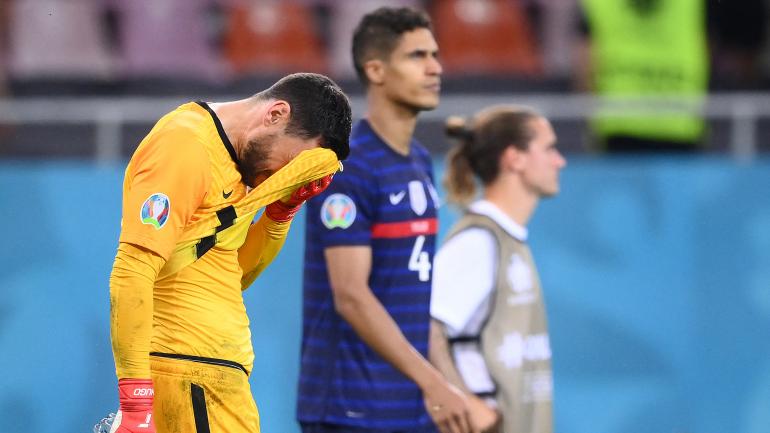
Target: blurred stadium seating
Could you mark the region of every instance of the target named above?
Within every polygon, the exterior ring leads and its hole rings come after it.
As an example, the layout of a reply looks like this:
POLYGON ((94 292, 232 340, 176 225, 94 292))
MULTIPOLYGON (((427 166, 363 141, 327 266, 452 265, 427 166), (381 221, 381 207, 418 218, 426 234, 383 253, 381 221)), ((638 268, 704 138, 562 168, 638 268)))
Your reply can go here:
POLYGON ((503 0, 477 2, 472 0, 447 0, 434 3, 431 15, 435 20, 436 38, 440 48, 442 64, 447 74, 469 75, 490 74, 523 75, 533 77, 542 74, 541 60, 530 24, 520 3, 503 0))
POLYGON ((272 73, 283 74, 301 70, 322 73, 327 73, 326 57, 311 9, 300 3, 271 1, 260 3, 238 2, 225 12, 224 53, 233 73, 243 75, 272 73))
MULTIPOLYGON (((586 125, 595 104, 585 96, 573 92, 570 73, 570 49, 578 24, 576 0, 367 0, 363 1, 301 0, 285 1, 265 0, 0 0, 0 158, 126 158, 159 113, 189 99, 241 98, 265 87, 282 74, 302 70, 330 73, 356 99, 363 94, 349 64, 349 35, 360 15, 381 4, 422 6, 432 14, 445 70, 443 81, 444 100, 438 110, 424 115, 418 134, 432 150, 440 152, 445 149, 441 123, 445 115, 469 113, 488 102, 513 102, 531 104, 552 118, 566 153, 594 152, 586 125)), ((755 62, 752 93, 713 93, 704 110, 709 123, 706 152, 749 156, 770 150, 769 104, 762 77, 761 62, 755 62)), ((730 77, 718 74, 738 68, 730 65, 715 68, 714 82, 729 88, 730 77)), ((743 38, 718 37, 718 53, 725 52, 743 38)), ((715 24, 716 29, 736 27, 715 24)), ((750 34, 763 35, 761 27, 750 34)), ((758 41, 750 46, 757 52, 758 41)), ((754 13, 764 10, 753 6, 754 13)))

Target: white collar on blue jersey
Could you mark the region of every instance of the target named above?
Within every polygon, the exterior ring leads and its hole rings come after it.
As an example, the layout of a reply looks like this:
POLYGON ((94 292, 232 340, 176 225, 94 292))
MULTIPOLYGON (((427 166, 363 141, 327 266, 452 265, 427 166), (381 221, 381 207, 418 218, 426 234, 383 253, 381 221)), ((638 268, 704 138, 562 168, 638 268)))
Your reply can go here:
POLYGON ((508 233, 522 242, 526 242, 528 236, 528 232, 527 228, 519 224, 513 220, 495 205, 491 202, 486 200, 480 200, 473 203, 469 206, 469 210, 474 213, 486 216, 490 218, 502 227, 508 233))

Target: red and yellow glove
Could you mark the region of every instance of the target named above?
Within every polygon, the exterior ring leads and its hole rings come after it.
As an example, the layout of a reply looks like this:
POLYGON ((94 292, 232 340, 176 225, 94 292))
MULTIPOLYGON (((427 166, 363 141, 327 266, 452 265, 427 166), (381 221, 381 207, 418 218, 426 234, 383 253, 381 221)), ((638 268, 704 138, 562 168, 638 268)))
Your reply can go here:
POLYGON ((111 428, 110 433, 155 433, 156 431, 152 417, 153 407, 154 389, 151 379, 121 379, 118 381, 119 395, 119 410, 111 428))
POLYGON ((265 214, 272 220, 276 222, 289 222, 299 210, 305 201, 321 193, 328 187, 332 180, 332 175, 330 174, 316 181, 311 182, 301 187, 294 191, 287 201, 278 200, 270 204, 265 207, 265 214))

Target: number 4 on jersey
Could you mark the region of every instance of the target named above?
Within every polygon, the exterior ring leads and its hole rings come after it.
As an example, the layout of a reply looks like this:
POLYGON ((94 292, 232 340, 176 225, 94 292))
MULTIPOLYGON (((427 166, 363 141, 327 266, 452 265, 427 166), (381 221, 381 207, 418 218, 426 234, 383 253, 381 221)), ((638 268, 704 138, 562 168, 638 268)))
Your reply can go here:
POLYGON ((428 252, 422 251, 425 240, 425 236, 421 235, 416 238, 416 239, 408 264, 408 270, 418 272, 418 277, 421 282, 429 281, 430 277, 431 264, 428 252))

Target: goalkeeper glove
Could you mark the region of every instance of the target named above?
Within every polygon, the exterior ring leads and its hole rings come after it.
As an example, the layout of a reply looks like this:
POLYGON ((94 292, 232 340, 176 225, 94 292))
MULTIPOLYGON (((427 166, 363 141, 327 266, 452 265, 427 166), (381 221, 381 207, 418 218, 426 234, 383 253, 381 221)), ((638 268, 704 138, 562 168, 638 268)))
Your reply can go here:
POLYGON ((119 393, 119 401, 120 405, 119 410, 111 427, 110 433, 155 433, 156 431, 152 417, 154 390, 151 379, 121 379, 118 381, 119 393))
POLYGON ((94 425, 93 429, 93 433, 110 433, 111 427, 114 422, 116 415, 115 413, 111 413, 106 417, 102 418, 98 423, 94 425))
POLYGON ((311 182, 301 187, 294 191, 287 201, 278 200, 270 204, 265 207, 265 214, 272 220, 276 222, 289 222, 299 210, 305 201, 321 193, 328 187, 332 180, 332 175, 330 174, 316 181, 311 182))

